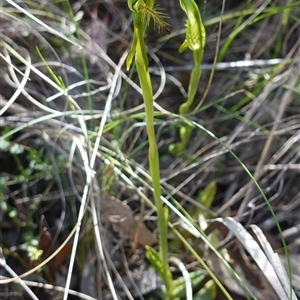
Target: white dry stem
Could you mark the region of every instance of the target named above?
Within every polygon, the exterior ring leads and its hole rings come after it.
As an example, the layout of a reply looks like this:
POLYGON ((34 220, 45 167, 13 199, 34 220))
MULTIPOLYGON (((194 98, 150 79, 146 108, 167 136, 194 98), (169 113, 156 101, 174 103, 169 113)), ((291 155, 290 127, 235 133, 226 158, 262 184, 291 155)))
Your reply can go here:
POLYGON ((90 168, 93 169, 95 161, 97 156, 98 150, 105 125, 110 112, 112 102, 116 87, 117 81, 120 75, 121 67, 123 64, 127 56, 127 52, 124 52, 115 71, 115 73, 113 77, 109 95, 108 96, 106 102, 106 103, 101 120, 99 128, 95 142, 93 151, 90 162, 90 168))
POLYGON ((6 263, 5 259, 0 258, 0 266, 1 266, 11 275, 15 278, 17 278, 16 282, 20 284, 30 297, 34 300, 40 300, 37 297, 25 283, 22 279, 18 278, 18 276, 6 263))
MULTIPOLYGON (((0 116, 10 107, 19 96, 22 92, 29 78, 30 70, 30 69, 27 65, 26 67, 25 73, 23 76, 22 82, 18 84, 18 88, 17 89, 9 100, 6 104, 0 111, 0 116)), ((17 78, 15 73, 16 67, 13 66, 9 55, 7 50, 5 49, 4 48, 5 58, 5 59, 8 64, 8 69, 12 77, 16 79, 17 78)), ((26 57, 26 61, 27 59, 29 66, 31 63, 30 55, 27 55, 26 57)))
MULTIPOLYGON (((80 109, 77 104, 71 96, 67 95, 67 92, 64 90, 48 77, 36 68, 29 62, 20 55, 12 48, 7 44, 5 43, 0 43, 4 48, 4 51, 8 51, 33 72, 37 74, 37 75, 48 83, 53 87, 59 91, 63 93, 74 106, 79 110, 81 110, 80 109)), ((30 101, 36 106, 45 111, 52 113, 57 113, 58 111, 52 109, 42 104, 29 95, 25 90, 26 89, 22 89, 22 94, 30 101)), ((14 81, 14 85, 17 87, 21 84, 18 79, 15 73, 15 72, 11 73, 11 74, 14 81)))
POLYGON ((173 263, 177 265, 180 270, 182 274, 182 276, 185 282, 186 294, 186 300, 192 300, 193 298, 193 292, 191 280, 189 273, 182 261, 175 257, 170 257, 169 260, 173 263))
MULTIPOLYGON (((123 65, 125 60, 127 56, 127 52, 125 52, 120 59, 119 64, 118 64, 113 77, 110 92, 107 98, 106 104, 104 109, 103 116, 101 120, 98 132, 93 151, 90 163, 90 167, 93 168, 95 162, 104 128, 107 119, 109 115, 114 94, 115 94, 115 90, 118 79, 120 75, 121 66, 123 65)), ((99 224, 98 219, 94 198, 93 196, 91 200, 93 221, 94 225, 95 235, 100 256, 102 259, 110 289, 111 292, 114 299, 118 299, 111 277, 107 266, 103 250, 102 241, 100 234, 100 229, 98 225, 99 224)), ((100 216, 101 209, 98 213, 100 216)), ((96 190, 99 187, 95 186, 96 190)), ((100 204, 100 200, 98 203, 100 204)))
MULTIPOLYGON (((68 86, 65 91, 61 91, 47 98, 46 100, 48 103, 52 101, 65 94, 65 92, 69 93, 71 90, 88 84, 101 84, 97 81, 93 80, 89 79, 90 80, 83 80, 75 83, 68 86)), ((100 87, 88 93, 84 92, 84 93, 77 94, 72 96, 73 99, 90 96, 94 95, 100 92, 103 92, 107 90, 111 87, 111 83, 107 83, 109 84, 100 87)))
MULTIPOLYGON (((91 158, 89 164, 88 161, 87 154, 84 160, 85 164, 86 171, 89 172, 93 170, 101 140, 104 128, 111 108, 111 104, 115 93, 115 90, 120 73, 121 67, 123 64, 128 53, 124 53, 116 69, 114 74, 110 91, 106 103, 95 142, 91 158)), ((100 233, 98 215, 101 213, 96 210, 95 198, 92 194, 91 201, 91 209, 93 221, 95 236, 100 258, 103 264, 104 269, 110 290, 114 299, 118 299, 107 265, 104 254, 103 247, 102 239, 100 233)), ((92 176, 88 182, 88 174, 87 177, 87 181, 84 189, 93 188, 94 192, 99 192, 96 183, 92 184, 92 176)), ((70 286, 71 274, 71 260, 69 269, 68 278, 66 285, 66 291, 64 295, 64 300, 68 299, 67 298, 67 290, 70 286)), ((74 264, 76 250, 76 246, 73 246, 73 254, 72 261, 74 264)), ((80 225, 77 232, 74 238, 78 235, 79 238, 80 225)), ((83 199, 81 206, 82 208, 83 199)))
MULTIPOLYGON (((32 281, 26 280, 21 280, 28 286, 29 286, 46 289, 48 290, 52 290, 60 292, 64 292, 66 288, 49 284, 32 281)), ((74 290, 69 289, 68 293, 82 299, 87 300, 99 300, 95 298, 80 292, 78 292, 74 290)), ((4 276, 0 276, 1 279, 6 279, 6 277, 4 276)))
POLYGON ((75 262, 75 258, 78 244, 82 220, 86 209, 86 205, 88 194, 92 184, 92 179, 94 175, 93 170, 89 166, 88 157, 87 153, 82 145, 82 141, 80 141, 78 137, 74 137, 74 141, 72 145, 72 149, 75 150, 75 144, 80 152, 85 170, 86 176, 86 183, 84 187, 81 203, 78 215, 77 224, 73 244, 69 265, 67 278, 66 281, 64 295, 63 300, 67 300, 72 276, 73 267, 75 262))
POLYGON ((11 67, 18 73, 24 77, 28 77, 27 78, 27 80, 32 80, 27 76, 24 74, 26 73, 21 72, 18 68, 14 66, 10 59, 10 57, 8 57, 4 56, 1 52, 0 54, 0 57, 11 67))
MULTIPOLYGON (((221 62, 214 64, 215 63, 207 64, 201 64, 201 70, 227 70, 232 69, 249 68, 268 67, 275 66, 281 64, 289 63, 293 60, 284 58, 285 59, 279 58, 274 59, 248 59, 237 61, 225 62, 221 62)), ((167 72, 175 72, 190 71, 193 69, 193 65, 189 64, 187 64, 180 66, 167 66, 163 68, 167 72)), ((158 67, 149 67, 149 71, 152 72, 157 71, 158 67)), ((299 58, 295 58, 296 63, 300 61, 299 58)))
POLYGON ((54 35, 58 36, 70 43, 76 45, 79 49, 83 48, 77 44, 79 43, 73 41, 60 32, 52 28, 33 15, 25 9, 20 6, 15 2, 17 1, 6 0, 5 1, 19 10, 19 11, 23 13, 31 19, 43 27, 47 30, 54 35))
POLYGON ((154 52, 148 49, 147 51, 157 65, 158 67, 160 78, 160 84, 157 90, 153 96, 153 100, 155 101, 160 95, 163 91, 166 83, 166 73, 164 67, 159 59, 154 52))

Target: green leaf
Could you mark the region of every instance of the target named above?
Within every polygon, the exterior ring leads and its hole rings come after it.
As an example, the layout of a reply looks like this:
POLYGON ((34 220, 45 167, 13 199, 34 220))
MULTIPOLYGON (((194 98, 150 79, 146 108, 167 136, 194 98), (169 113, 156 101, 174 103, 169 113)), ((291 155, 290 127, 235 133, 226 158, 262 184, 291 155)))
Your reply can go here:
MULTIPOLYGON (((217 190, 216 182, 214 181, 212 181, 209 185, 205 187, 205 188, 199 195, 196 200, 196 201, 204 206, 209 209, 210 209, 216 194, 217 190)), ((192 216, 197 218, 199 213, 201 209, 199 207, 192 216)), ((203 213, 205 217, 209 217, 209 214, 204 212, 205 213, 203 213)))
POLYGON ((41 258, 42 254, 43 254, 43 250, 41 250, 36 247, 29 245, 27 248, 27 254, 29 258, 33 261, 36 261, 41 258))
POLYGON ((18 183, 24 183, 26 179, 24 175, 20 174, 21 175, 16 175, 15 178, 15 182, 18 183))
POLYGON ((128 55, 126 61, 126 67, 127 71, 130 69, 133 59, 136 53, 137 39, 138 39, 136 35, 137 34, 134 34, 134 38, 128 55))
POLYGON ((18 214, 16 210, 14 209, 12 209, 9 213, 9 215, 8 213, 9 217, 13 219, 16 218, 18 214))
POLYGON ((185 51, 188 47, 188 43, 187 40, 184 40, 184 41, 181 45, 178 51, 180 52, 178 53, 181 53, 185 51))
POLYGON ((216 299, 217 295, 217 288, 215 283, 213 280, 209 280, 200 291, 194 296, 193 300, 212 300, 216 299))
POLYGON ((10 143, 7 141, 3 139, 0 139, 0 150, 5 152, 9 150, 10 148, 10 143))
MULTIPOLYGON (((172 293, 173 298, 184 298, 186 294, 185 281, 183 277, 177 278, 179 279, 174 280, 172 286, 173 286, 172 293)), ((201 271, 199 270, 189 273, 193 289, 200 284, 203 279, 204 281, 205 275, 202 271, 201 271)))
POLYGON ((16 155, 20 154, 24 152, 24 148, 18 144, 14 143, 15 144, 12 144, 9 150, 11 154, 15 154, 16 155))
POLYGON ((208 208, 210 208, 216 194, 217 189, 216 182, 214 181, 212 181, 209 185, 205 187, 205 188, 200 194, 198 197, 198 202, 208 208))
POLYGON ((159 253, 154 249, 148 246, 146 246, 146 256, 157 273, 163 278, 164 272, 163 268, 163 264, 160 257, 159 253))

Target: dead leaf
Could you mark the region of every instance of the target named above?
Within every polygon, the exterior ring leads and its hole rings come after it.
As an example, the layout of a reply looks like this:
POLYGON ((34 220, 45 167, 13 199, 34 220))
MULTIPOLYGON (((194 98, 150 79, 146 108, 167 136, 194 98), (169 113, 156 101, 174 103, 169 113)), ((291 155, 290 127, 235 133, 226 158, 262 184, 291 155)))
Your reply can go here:
MULTIPOLYGON (((38 248, 42 250, 43 250, 43 252, 42 259, 46 259, 56 251, 56 247, 54 247, 52 238, 50 232, 49 232, 45 221, 45 217, 41 216, 39 224, 39 244, 38 248)), ((72 248, 72 243, 67 243, 56 255, 53 259, 49 261, 47 265, 49 274, 45 274, 47 275, 45 276, 50 275, 50 277, 54 280, 55 280, 55 276, 57 269, 59 269, 63 263, 69 256, 71 252, 72 248)))
POLYGON ((157 242, 155 235, 147 228, 143 222, 139 222, 139 218, 135 217, 133 212, 130 207, 123 202, 118 199, 111 196, 101 196, 101 210, 102 214, 108 221, 112 223, 114 228, 130 236, 133 241, 138 231, 137 242, 143 246, 149 245, 150 246, 157 242))

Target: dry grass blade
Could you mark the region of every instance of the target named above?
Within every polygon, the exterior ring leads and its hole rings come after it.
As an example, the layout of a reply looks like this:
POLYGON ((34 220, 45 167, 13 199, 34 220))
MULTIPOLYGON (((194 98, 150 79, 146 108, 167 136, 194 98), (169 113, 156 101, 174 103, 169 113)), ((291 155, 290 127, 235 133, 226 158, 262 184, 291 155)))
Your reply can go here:
POLYGON ((259 230, 257 230, 257 227, 252 227, 259 235, 259 239, 264 242, 262 247, 250 234, 241 224, 231 217, 226 218, 217 218, 212 220, 213 224, 216 222, 225 225, 228 229, 241 243, 251 256, 256 263, 259 269, 261 270, 272 287, 280 300, 296 300, 297 298, 294 292, 291 290, 292 298, 290 298, 289 293, 289 289, 287 286, 288 278, 285 272, 282 264, 279 260, 277 254, 274 254, 271 247, 269 243, 259 230))
POLYGON ((251 225, 250 227, 257 238, 259 242, 259 243, 271 264, 276 272, 277 275, 287 295, 289 295, 290 288, 289 279, 282 263, 281 262, 278 254, 274 252, 268 241, 262 231, 259 227, 255 225, 251 225))

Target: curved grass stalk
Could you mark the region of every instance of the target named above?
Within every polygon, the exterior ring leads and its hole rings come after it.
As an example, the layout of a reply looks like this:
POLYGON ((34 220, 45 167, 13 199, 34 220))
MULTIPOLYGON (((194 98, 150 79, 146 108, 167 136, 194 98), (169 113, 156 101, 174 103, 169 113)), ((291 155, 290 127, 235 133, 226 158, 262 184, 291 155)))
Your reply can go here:
POLYGON ((142 94, 145 106, 146 120, 146 126, 149 144, 149 151, 148 153, 150 169, 150 173, 152 180, 154 197, 158 220, 159 246, 159 258, 161 262, 160 274, 164 282, 166 289, 166 299, 171 299, 172 297, 171 289, 172 277, 168 262, 168 243, 167 239, 168 223, 168 211, 167 207, 164 207, 161 198, 160 171, 159 156, 156 141, 154 122, 153 90, 150 75, 148 69, 148 61, 144 39, 144 33, 148 25, 151 16, 158 27, 165 25, 164 21, 159 17, 162 15, 153 8, 154 0, 145 1, 141 0, 134 1, 128 0, 128 6, 133 13, 134 31, 134 37, 129 54, 128 54, 126 66, 129 70, 134 57, 140 84, 142 90, 142 94), (153 17, 155 14, 156 18, 153 17))
MULTIPOLYGON (((180 53, 184 51, 188 48, 193 52, 194 67, 192 71, 188 89, 188 93, 186 101, 181 105, 179 109, 179 114, 184 117, 189 111, 190 108, 193 103, 198 87, 201 75, 201 70, 200 68, 203 57, 204 48, 206 41, 206 35, 205 30, 198 7, 194 0, 180 0, 180 4, 182 9, 186 14, 187 18, 186 31, 186 38, 182 45, 180 46, 179 51, 180 53)), ((192 129, 191 123, 188 123, 181 126, 179 131, 180 135, 180 142, 170 146, 170 152, 176 155, 180 154, 184 151, 186 145, 189 140, 192 129)))

